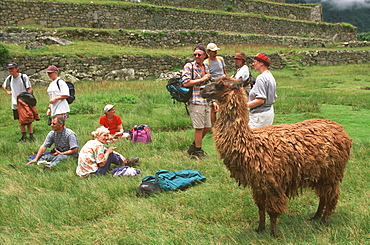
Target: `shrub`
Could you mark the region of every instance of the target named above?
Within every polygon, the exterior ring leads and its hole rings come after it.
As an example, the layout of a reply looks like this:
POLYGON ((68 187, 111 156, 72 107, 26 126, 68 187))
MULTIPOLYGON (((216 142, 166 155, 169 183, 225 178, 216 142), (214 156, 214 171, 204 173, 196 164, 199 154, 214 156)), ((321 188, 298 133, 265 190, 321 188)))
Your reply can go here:
POLYGON ((370 32, 365 32, 367 33, 358 33, 357 35, 357 39, 360 41, 370 41, 370 32))
POLYGON ((5 45, 4 45, 0 43, 0 63, 4 63, 8 61, 11 57, 8 50, 5 45))

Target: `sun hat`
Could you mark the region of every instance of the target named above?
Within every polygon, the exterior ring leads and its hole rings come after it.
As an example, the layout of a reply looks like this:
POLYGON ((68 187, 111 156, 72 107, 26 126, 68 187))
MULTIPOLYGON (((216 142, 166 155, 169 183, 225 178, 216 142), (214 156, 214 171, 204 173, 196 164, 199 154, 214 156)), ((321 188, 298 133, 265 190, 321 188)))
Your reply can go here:
POLYGON ((220 49, 220 47, 219 49, 215 43, 209 43, 207 46, 207 50, 216 51, 220 49))
POLYGON ((267 54, 263 53, 258 53, 258 54, 254 56, 254 59, 262 62, 266 65, 269 66, 271 62, 271 60, 269 56, 267 54))
POLYGON ((14 62, 12 62, 7 65, 7 69, 16 68, 18 68, 18 65, 14 62))
POLYGON ((237 52, 233 58, 235 59, 239 59, 245 61, 246 61, 246 55, 242 52, 237 52))
POLYGON ((54 72, 58 72, 58 68, 54 65, 49 66, 45 71, 45 72, 51 73, 54 72))
POLYGON ((114 106, 114 105, 109 104, 104 107, 104 111, 107 112, 111 110, 114 106))

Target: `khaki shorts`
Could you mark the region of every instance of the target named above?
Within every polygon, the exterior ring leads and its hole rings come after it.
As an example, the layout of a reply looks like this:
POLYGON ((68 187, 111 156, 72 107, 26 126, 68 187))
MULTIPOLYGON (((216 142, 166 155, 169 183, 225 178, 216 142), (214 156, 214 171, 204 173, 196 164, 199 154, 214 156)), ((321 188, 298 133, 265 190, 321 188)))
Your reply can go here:
POLYGON ((207 103, 207 105, 203 105, 189 104, 190 114, 191 120, 192 118, 193 128, 198 129, 209 128, 211 127, 210 112, 210 107, 207 103))

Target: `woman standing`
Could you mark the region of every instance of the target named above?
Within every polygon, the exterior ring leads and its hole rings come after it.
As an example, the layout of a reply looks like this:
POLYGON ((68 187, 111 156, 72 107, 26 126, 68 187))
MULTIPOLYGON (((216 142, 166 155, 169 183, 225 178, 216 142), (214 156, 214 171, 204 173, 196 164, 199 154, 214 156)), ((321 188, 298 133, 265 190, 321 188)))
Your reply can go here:
MULTIPOLYGON (((239 79, 240 79, 243 81, 247 81, 247 78, 248 80, 250 74, 248 66, 246 64, 246 55, 242 52, 237 52, 233 58, 234 58, 235 64, 237 68, 237 69, 236 73, 230 78, 239 79)), ((248 95, 250 93, 251 87, 249 83, 248 85, 244 87, 248 95)))
POLYGON ((271 60, 268 55, 263 53, 259 53, 254 57, 253 68, 261 74, 257 76, 255 84, 251 90, 249 95, 248 108, 250 109, 249 118, 250 116, 249 125, 252 128, 256 128, 265 126, 272 125, 274 118, 274 109, 273 105, 277 99, 276 90, 276 84, 275 79, 271 72, 267 69, 271 63, 271 60))
POLYGON ((209 130, 211 126, 210 109, 209 102, 200 95, 200 87, 205 84, 210 78, 209 70, 208 66, 204 64, 204 60, 207 58, 206 49, 202 46, 197 46, 193 52, 194 57, 194 61, 186 64, 183 69, 182 74, 182 82, 184 87, 193 87, 193 92, 192 96, 189 101, 190 116, 192 120, 193 126, 195 130, 193 143, 188 150, 188 154, 198 158, 206 157, 202 148, 202 140, 205 135, 209 130))
POLYGON ((49 106, 47 111, 47 115, 51 116, 60 115, 64 117, 66 120, 68 117, 68 113, 70 109, 69 105, 66 99, 70 96, 69 91, 68 85, 58 76, 59 69, 55 66, 53 65, 51 66, 50 66, 45 70, 52 81, 49 85, 47 91, 50 97, 49 106))
POLYGON ((107 148, 103 145, 108 142, 109 136, 109 130, 104 127, 100 127, 91 133, 93 140, 88 141, 82 148, 79 154, 78 165, 75 173, 81 177, 85 177, 90 174, 94 174, 101 175, 106 173, 112 163, 117 165, 128 166, 132 167, 139 161, 138 157, 130 159, 126 159, 120 154, 114 152, 115 147, 109 147, 107 148))

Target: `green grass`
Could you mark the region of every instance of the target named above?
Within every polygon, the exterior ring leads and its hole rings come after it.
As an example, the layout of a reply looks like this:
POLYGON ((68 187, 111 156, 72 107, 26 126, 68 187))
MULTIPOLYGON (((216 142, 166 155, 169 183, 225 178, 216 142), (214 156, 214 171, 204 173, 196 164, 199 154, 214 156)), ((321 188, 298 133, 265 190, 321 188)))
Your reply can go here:
POLYGON ((289 210, 279 219, 278 228, 280 236, 277 240, 270 237, 268 221, 266 232, 257 235, 254 231, 258 224, 257 208, 253 201, 250 189, 238 187, 232 179, 215 151, 211 134, 207 134, 203 145, 210 158, 199 161, 191 160, 185 152, 192 139, 193 133, 190 120, 182 103, 173 104, 165 88, 166 81, 147 80, 143 81, 108 81, 96 82, 84 81, 76 84, 76 100, 71 106, 72 112, 66 126, 76 131, 81 146, 90 139, 90 132, 97 128, 104 104, 111 103, 116 105, 117 114, 121 116, 125 128, 130 128, 137 124, 145 123, 151 126, 153 143, 146 145, 134 145, 126 141, 116 142, 117 151, 128 157, 140 156, 140 164, 137 168, 142 172, 142 177, 126 178, 114 178, 110 174, 97 178, 82 179, 75 175, 76 161, 70 160, 57 166, 54 171, 46 172, 36 167, 14 169, 9 167, 8 163, 25 164, 28 156, 36 152, 50 128, 46 124, 45 112, 48 100, 45 87, 34 87, 38 103, 37 107, 42 117, 41 121, 34 123, 36 143, 15 144, 20 136, 17 122, 12 120, 9 96, 1 95, 0 114, 0 155, 0 214, 0 244, 367 244, 370 238, 369 211, 369 167, 370 145, 369 135, 370 115, 370 92, 359 88, 369 86, 370 80, 368 76, 370 64, 326 67, 309 67, 302 71, 295 71, 286 69, 272 72, 276 76, 279 97, 275 105, 275 124, 292 123, 311 118, 327 118, 341 123, 354 141, 351 156, 341 188, 341 196, 336 211, 330 219, 328 227, 308 220, 317 209, 318 200, 312 191, 306 189, 303 195, 289 202, 289 210), (160 194, 148 199, 136 198, 135 192, 143 177, 154 174, 159 168, 174 171, 188 168, 200 171, 207 178, 207 182, 184 191, 174 191, 160 194))

